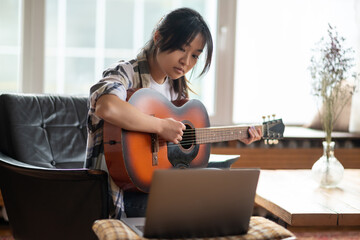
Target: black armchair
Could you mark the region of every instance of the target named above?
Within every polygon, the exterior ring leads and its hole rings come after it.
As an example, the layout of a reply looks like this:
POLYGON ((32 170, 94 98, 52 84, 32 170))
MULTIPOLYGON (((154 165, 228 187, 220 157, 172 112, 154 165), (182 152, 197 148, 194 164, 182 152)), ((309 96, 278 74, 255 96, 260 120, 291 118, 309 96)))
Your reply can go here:
POLYGON ((83 97, 17 94, 1 94, 0 99, 0 185, 11 228, 15 239, 97 239, 91 228, 94 221, 98 219, 108 218, 110 209, 108 193, 108 178, 106 172, 98 170, 90 170, 82 167, 85 159, 86 139, 87 99, 83 97))

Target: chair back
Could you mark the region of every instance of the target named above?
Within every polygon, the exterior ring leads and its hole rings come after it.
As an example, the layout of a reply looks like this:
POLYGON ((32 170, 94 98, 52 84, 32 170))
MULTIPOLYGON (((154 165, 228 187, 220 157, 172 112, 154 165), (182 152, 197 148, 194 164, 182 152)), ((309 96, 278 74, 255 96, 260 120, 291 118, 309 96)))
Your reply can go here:
POLYGON ((31 165, 49 168, 76 168, 83 167, 85 157, 87 134, 86 128, 87 120, 87 98, 83 97, 54 95, 14 94, 2 94, 0 97, 0 151, 5 154, 19 161, 31 164, 31 165))
POLYGON ((108 194, 108 176, 106 172, 98 170, 91 170, 83 168, 85 159, 87 133, 86 128, 87 120, 87 97, 29 94, 1 94, 0 99, 0 186, 11 228, 15 239, 37 240, 46 239, 97 239, 91 228, 94 221, 98 219, 108 218, 109 214, 110 198, 108 194))

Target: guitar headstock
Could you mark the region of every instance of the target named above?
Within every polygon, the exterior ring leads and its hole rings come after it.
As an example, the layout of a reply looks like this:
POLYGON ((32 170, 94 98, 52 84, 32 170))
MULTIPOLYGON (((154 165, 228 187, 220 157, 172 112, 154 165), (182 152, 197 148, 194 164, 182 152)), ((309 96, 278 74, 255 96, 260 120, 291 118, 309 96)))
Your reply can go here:
MULTIPOLYGON (((282 119, 276 119, 272 120, 264 121, 262 126, 263 138, 265 142, 265 144, 276 144, 278 143, 278 139, 282 139, 283 137, 285 126, 282 121, 282 119)), ((265 120, 265 117, 262 118, 265 120)))

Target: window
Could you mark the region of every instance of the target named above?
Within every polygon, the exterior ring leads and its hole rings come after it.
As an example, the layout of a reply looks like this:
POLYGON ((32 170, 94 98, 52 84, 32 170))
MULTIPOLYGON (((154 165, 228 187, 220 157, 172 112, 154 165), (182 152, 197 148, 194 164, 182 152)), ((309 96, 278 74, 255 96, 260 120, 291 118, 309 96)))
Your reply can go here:
MULTIPOLYGON (((88 94, 90 87, 101 78, 103 70, 119 60, 129 60, 133 58, 150 38, 153 29, 159 20, 169 11, 178 7, 186 6, 197 10, 207 19, 212 31, 216 33, 216 1, 198 0, 170 0, 82 0, 46 0, 46 42, 45 57, 45 92, 53 93, 88 94)), ((214 70, 206 75, 206 80, 200 79, 195 79, 201 69, 197 73, 191 75, 192 88, 199 94, 193 96, 205 101, 210 113, 213 108, 213 103, 211 95, 214 88, 214 70)))
POLYGON ((256 123, 261 121, 261 116, 276 113, 287 124, 302 124, 310 121, 317 109, 313 98, 310 93, 311 81, 308 69, 312 49, 322 36, 326 36, 327 23, 336 26, 340 34, 346 38, 348 46, 356 50, 356 63, 360 63, 360 2, 356 0, 271 0, 138 0, 0 0, 0 92, 17 92, 87 94, 91 85, 101 78, 102 71, 113 63, 122 59, 127 60, 133 58, 151 35, 153 28, 163 15, 175 8, 184 6, 193 8, 199 11, 207 21, 214 38, 214 59, 209 73, 200 79, 195 79, 202 67, 196 68, 191 76, 191 88, 197 92, 190 97, 199 99, 206 105, 212 125, 223 125, 237 123, 256 123))
POLYGON ((310 122, 318 109, 311 94, 311 77, 308 68, 315 44, 323 37, 327 35, 328 23, 336 27, 340 35, 346 38, 347 47, 352 47, 357 53, 357 62, 359 62, 360 50, 360 24, 359 20, 360 14, 360 6, 359 1, 353 0, 344 1, 340 0, 295 0, 291 1, 283 0, 270 1, 266 0, 238 0, 237 5, 237 23, 234 101, 234 122, 257 122, 261 116, 274 113, 280 115, 286 124, 301 124, 310 122))

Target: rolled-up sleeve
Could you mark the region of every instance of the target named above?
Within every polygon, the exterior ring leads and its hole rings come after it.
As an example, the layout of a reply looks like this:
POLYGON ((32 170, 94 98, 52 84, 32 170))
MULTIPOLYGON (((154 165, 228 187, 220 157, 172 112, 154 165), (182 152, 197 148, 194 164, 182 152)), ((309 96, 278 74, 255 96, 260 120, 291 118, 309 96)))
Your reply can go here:
POLYGON ((132 87, 133 83, 131 79, 134 73, 131 64, 124 63, 120 63, 107 69, 103 73, 103 78, 99 82, 92 86, 90 90, 89 107, 90 114, 94 114, 97 100, 102 96, 106 94, 110 94, 115 95, 124 101, 126 100, 127 90, 132 87))

